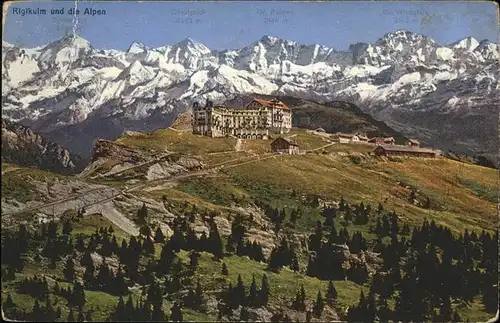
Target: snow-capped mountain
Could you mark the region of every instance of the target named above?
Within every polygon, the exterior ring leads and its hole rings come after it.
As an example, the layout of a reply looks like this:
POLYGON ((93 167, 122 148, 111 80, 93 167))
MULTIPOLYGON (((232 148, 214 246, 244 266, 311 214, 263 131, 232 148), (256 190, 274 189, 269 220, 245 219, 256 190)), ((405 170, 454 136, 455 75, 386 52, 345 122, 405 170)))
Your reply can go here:
POLYGON ((89 155, 94 140, 98 138, 113 139, 126 130, 146 131, 168 126, 180 112, 185 111, 194 100, 201 101, 209 99, 222 103, 239 94, 257 93, 295 96, 322 102, 337 100, 346 100, 356 104, 366 112, 386 122, 397 130, 444 149, 449 148, 471 152, 494 151, 498 145, 498 126, 496 109, 498 105, 499 55, 498 44, 468 37, 448 45, 439 44, 429 37, 403 30, 399 30, 385 35, 372 44, 355 43, 345 52, 317 44, 302 44, 269 36, 265 36, 243 48, 216 51, 190 38, 176 44, 154 48, 134 41, 126 51, 96 49, 86 39, 76 36, 66 36, 46 46, 28 49, 2 42, 2 117, 21 122, 83 156, 89 155))

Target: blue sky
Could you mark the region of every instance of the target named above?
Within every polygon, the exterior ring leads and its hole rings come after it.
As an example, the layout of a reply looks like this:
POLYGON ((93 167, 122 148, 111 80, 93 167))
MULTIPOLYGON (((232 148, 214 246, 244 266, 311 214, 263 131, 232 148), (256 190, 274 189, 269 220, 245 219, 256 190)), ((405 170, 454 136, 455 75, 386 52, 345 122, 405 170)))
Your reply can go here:
MULTIPOLYGON (((432 1, 392 2, 373 1, 369 2, 348 1, 322 2, 231 1, 195 2, 136 2, 132 1, 112 2, 78 1, 79 15, 77 34, 91 42, 96 48, 126 50, 134 40, 152 47, 174 44, 188 37, 200 41, 212 49, 241 48, 259 39, 265 34, 295 41, 305 44, 321 44, 340 50, 347 50, 349 45, 358 42, 373 42, 387 33, 400 28, 427 35, 443 45, 471 36, 479 40, 488 39, 498 43, 498 19, 496 13, 497 8, 492 2, 455 2, 451 1, 437 2, 432 1), (83 15, 84 8, 105 9, 107 15, 95 16, 83 15), (182 14, 189 10, 197 12, 190 17, 182 14)), ((73 29, 73 16, 68 15, 68 9, 75 7, 74 1, 64 1, 38 2, 13 2, 8 9, 2 40, 24 47, 37 47, 58 39, 73 29), (21 15, 12 13, 14 8, 25 9, 44 8, 49 12, 45 15, 21 15), (53 15, 49 13, 52 8, 64 8, 64 15, 53 15)))

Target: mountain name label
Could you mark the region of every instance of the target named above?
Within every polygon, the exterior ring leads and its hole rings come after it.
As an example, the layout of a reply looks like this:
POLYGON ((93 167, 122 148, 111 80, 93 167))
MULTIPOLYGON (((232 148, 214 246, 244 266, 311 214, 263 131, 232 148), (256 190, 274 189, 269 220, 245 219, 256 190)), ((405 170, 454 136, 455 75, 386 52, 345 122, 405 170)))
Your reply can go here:
MULTIPOLYGON (((36 15, 45 15, 49 14, 54 15, 61 15, 65 14, 65 8, 53 9, 48 10, 39 8, 12 8, 12 14, 21 16, 36 15)), ((101 9, 85 8, 83 11, 83 15, 98 16, 102 16, 107 15, 107 11, 105 9, 101 9)), ((80 9, 70 8, 67 12, 68 15, 80 15, 80 9)))

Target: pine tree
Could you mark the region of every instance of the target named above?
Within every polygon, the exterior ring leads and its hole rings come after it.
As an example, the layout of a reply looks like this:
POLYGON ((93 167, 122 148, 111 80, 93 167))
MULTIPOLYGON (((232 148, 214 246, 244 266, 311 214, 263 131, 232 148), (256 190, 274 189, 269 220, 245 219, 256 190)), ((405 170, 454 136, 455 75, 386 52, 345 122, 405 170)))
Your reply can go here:
POLYGON ((126 320, 126 313, 125 304, 122 296, 120 296, 116 307, 113 313, 112 314, 112 321, 118 322, 126 320))
POLYGON ((252 281, 252 282, 249 289, 249 292, 247 304, 251 307, 257 307, 258 305, 258 292, 255 279, 255 277, 253 274, 252 281))
POLYGON ((200 255, 199 253, 195 251, 191 251, 189 254, 189 260, 190 258, 189 266, 192 272, 196 271, 196 270, 198 266, 198 260, 200 255))
POLYGON ((312 313, 309 309, 306 313, 306 321, 307 323, 311 322, 312 317, 312 313))
POLYGON ((82 307, 79 307, 78 322, 84 322, 85 320, 85 316, 84 316, 82 307))
POLYGON ((150 255, 154 253, 154 244, 150 237, 148 236, 146 236, 145 240, 144 238, 143 249, 145 253, 150 255))
POLYGON ((161 226, 158 226, 155 233, 155 238, 154 236, 155 243, 164 243, 165 241, 165 237, 160 227, 161 226))
POLYGON ((222 275, 223 275, 227 276, 229 274, 228 271, 227 267, 225 263, 223 263, 222 266, 222 275))
POLYGON ((85 321, 90 322, 92 322, 93 321, 91 311, 87 311, 85 317, 85 321))
POLYGON ((267 306, 270 294, 270 288, 268 280, 267 275, 264 274, 262 278, 261 287, 259 294, 260 305, 263 306, 267 306))
POLYGON ((158 283, 157 282, 153 282, 149 287, 147 293, 147 301, 148 303, 153 305, 158 304, 162 304, 163 298, 163 293, 158 283))
POLYGON ((62 234, 65 235, 70 235, 70 234, 72 231, 73 230, 71 222, 68 220, 67 220, 63 222, 62 234))
POLYGON ((342 212, 345 210, 345 202, 343 197, 342 195, 339 203, 339 211, 342 212))
POLYGON ((46 304, 44 309, 45 319, 49 320, 54 319, 55 319, 56 312, 53 310, 51 298, 47 296, 46 300, 46 304))
POLYGON ((170 321, 177 322, 183 322, 182 311, 180 304, 176 302, 171 309, 170 320, 170 321))
POLYGON ((294 271, 299 272, 300 268, 299 267, 299 263, 295 251, 292 251, 292 258, 290 268, 291 269, 294 271))
POLYGON ((318 291, 316 302, 314 304, 313 310, 315 315, 318 317, 320 317, 323 311, 324 307, 324 301, 320 291, 318 291))
POLYGON ((75 271, 73 259, 70 257, 68 257, 64 268, 63 271, 64 276, 67 281, 73 281, 75 277, 75 271))
POLYGON ((83 286, 80 282, 76 281, 75 280, 73 287, 73 291, 71 296, 72 304, 76 306, 84 306, 85 302, 86 302, 84 290, 83 286))
POLYGON ((456 309, 455 309, 453 313, 452 323, 453 322, 461 322, 463 321, 460 315, 456 309))
POLYGON ((161 322, 165 321, 165 314, 162 308, 162 305, 160 304, 157 304, 153 305, 153 310, 151 316, 151 320, 157 322, 161 322))
POLYGON ((235 300, 237 305, 245 305, 245 301, 246 295, 245 286, 242 280, 242 279, 241 275, 238 275, 238 279, 236 287, 234 289, 234 294, 235 300))
POLYGON ((73 308, 70 307, 70 309, 66 322, 75 322, 74 314, 73 312, 73 308))
POLYGON ((394 211, 391 215, 391 231, 392 235, 394 235, 398 234, 400 230, 399 231, 398 217, 396 213, 394 211))
POLYGON ((198 309, 202 306, 204 302, 203 291, 201 285, 200 280, 198 277, 197 285, 195 291, 195 299, 194 297, 195 302, 194 306, 198 309))
POLYGON ((142 207, 138 210, 137 215, 140 221, 145 221, 148 215, 148 210, 145 203, 143 203, 142 207))
POLYGON ((146 237, 152 236, 151 235, 152 232, 151 229, 148 224, 143 224, 140 228, 139 230, 140 234, 141 234, 146 237))
POLYGON ((330 280, 328 285, 327 294, 326 296, 328 304, 331 305, 335 304, 337 297, 338 294, 332 281, 330 280))
POLYGON ((248 307, 243 306, 241 309, 240 314, 240 321, 245 322, 249 321, 249 312, 247 308, 248 307))
POLYGON ((306 309, 306 305, 305 303, 306 297, 305 290, 303 285, 301 285, 301 289, 297 291, 293 304, 293 308, 298 311, 303 311, 306 309))
POLYGON ((210 233, 208 238, 208 242, 209 252, 210 252, 215 256, 216 260, 219 260, 223 258, 223 249, 222 240, 220 235, 216 224, 214 223, 211 228, 210 233))
POLYGON ((452 316, 453 314, 451 306, 451 301, 449 296, 444 296, 446 297, 443 297, 442 303, 439 309, 439 313, 440 321, 444 322, 448 322, 452 320, 452 316))
POLYGON ((481 298, 485 311, 489 313, 494 313, 497 311, 498 307, 498 288, 495 286, 498 286, 498 283, 495 283, 492 279, 488 279, 491 281, 485 283, 483 289, 482 294, 482 298, 481 298))
POLYGON ((7 309, 14 308, 16 306, 13 301, 10 294, 8 294, 6 301, 4 304, 4 308, 7 309))

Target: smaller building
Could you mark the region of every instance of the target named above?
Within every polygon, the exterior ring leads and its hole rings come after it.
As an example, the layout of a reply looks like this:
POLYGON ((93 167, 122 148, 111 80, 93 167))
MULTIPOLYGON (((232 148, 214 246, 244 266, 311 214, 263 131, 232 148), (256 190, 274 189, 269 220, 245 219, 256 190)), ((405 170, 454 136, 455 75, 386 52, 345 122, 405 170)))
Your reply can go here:
POLYGON ((356 134, 360 142, 367 143, 368 141, 368 136, 367 138, 366 134, 365 134, 360 133, 356 134))
POLYGON ((382 137, 373 137, 375 138, 371 138, 367 141, 370 143, 378 145, 395 145, 395 141, 393 137, 384 138, 382 137))
POLYGON ((410 147, 418 147, 416 148, 420 147, 420 143, 417 140, 413 139, 409 139, 408 141, 407 139, 406 145, 410 147))
POLYGON ((299 154, 299 147, 297 143, 293 140, 289 139, 286 139, 282 137, 279 137, 271 143, 271 151, 273 152, 287 154, 299 154))
POLYGON ((379 145, 374 151, 375 155, 380 156, 387 156, 385 157, 394 156, 417 157, 431 158, 439 157, 439 152, 431 149, 421 148, 406 146, 384 145, 379 145))
POLYGON ((344 144, 351 143, 355 141, 359 141, 359 139, 356 135, 344 133, 337 132, 331 136, 332 141, 336 142, 337 143, 344 144))
POLYGON ((325 129, 324 129, 320 127, 320 128, 315 129, 314 131, 317 132, 326 133, 325 129))

